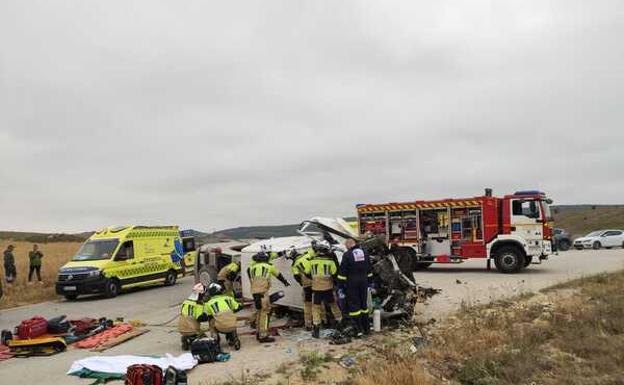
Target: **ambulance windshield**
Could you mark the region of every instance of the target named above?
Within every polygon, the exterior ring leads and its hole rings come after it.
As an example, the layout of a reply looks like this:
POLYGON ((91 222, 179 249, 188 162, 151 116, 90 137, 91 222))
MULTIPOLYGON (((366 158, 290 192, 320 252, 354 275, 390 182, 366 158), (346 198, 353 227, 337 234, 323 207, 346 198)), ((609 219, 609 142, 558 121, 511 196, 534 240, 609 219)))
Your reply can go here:
POLYGON ((106 239, 104 240, 89 240, 83 244, 77 254, 73 257, 72 261, 81 261, 104 260, 110 259, 119 243, 119 239, 106 239))

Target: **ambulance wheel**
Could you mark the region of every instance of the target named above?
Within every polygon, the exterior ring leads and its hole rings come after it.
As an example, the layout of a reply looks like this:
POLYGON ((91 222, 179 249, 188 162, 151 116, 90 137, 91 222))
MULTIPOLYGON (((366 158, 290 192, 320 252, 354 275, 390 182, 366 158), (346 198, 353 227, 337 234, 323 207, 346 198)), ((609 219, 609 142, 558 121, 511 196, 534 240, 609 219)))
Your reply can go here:
POLYGON ((74 294, 65 294, 64 296, 67 301, 73 301, 77 299, 78 295, 74 294))
POLYGON ((173 270, 169 270, 165 278, 165 283, 164 281, 165 286, 174 286, 177 280, 177 272, 173 270))
POLYGON ((111 278, 107 280, 106 285, 105 294, 107 298, 113 298, 117 296, 120 292, 121 290, 121 286, 118 280, 114 278, 111 278))
POLYGON ((495 265, 498 271, 502 273, 509 274, 518 273, 524 266, 525 261, 525 257, 522 251, 516 247, 512 246, 503 246, 497 251, 495 259, 495 265))

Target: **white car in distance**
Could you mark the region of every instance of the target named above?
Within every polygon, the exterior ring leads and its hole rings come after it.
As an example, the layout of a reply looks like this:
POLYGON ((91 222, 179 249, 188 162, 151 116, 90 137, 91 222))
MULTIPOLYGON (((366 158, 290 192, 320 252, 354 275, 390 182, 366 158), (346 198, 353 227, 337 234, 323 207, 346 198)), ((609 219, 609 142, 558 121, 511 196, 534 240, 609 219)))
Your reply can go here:
POLYGON ((590 233, 583 237, 574 240, 574 248, 578 250, 587 249, 591 248, 595 250, 603 248, 609 249, 613 247, 624 247, 624 231, 620 230, 598 230, 590 233))

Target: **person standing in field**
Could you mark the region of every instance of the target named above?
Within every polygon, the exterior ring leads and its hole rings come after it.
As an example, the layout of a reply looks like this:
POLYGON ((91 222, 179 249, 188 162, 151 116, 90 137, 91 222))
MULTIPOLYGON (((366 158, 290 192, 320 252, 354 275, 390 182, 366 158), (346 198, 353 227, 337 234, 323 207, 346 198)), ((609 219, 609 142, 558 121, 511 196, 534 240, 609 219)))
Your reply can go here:
POLYGON ((14 246, 9 244, 7 248, 4 252, 4 265, 6 281, 10 286, 15 279, 16 275, 15 259, 13 254, 14 246))
POLYGON ((33 273, 37 272, 36 273, 37 278, 39 283, 43 283, 41 279, 41 268, 43 253, 38 249, 38 245, 34 243, 32 251, 29 252, 29 271, 28 280, 29 284, 32 281, 33 273))

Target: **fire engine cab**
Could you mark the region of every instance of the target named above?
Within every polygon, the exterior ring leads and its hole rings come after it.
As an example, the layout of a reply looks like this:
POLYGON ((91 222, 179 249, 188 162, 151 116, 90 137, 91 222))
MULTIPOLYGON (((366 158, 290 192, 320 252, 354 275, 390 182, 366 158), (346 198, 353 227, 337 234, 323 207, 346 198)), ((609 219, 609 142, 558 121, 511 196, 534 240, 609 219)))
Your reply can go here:
POLYGON ((485 189, 485 195, 466 199, 449 199, 430 201, 417 201, 400 203, 364 204, 357 206, 359 232, 362 237, 374 235, 382 236, 390 249, 408 253, 414 259, 414 269, 428 267, 433 263, 459 263, 472 258, 485 258, 489 269, 492 259, 498 271, 505 273, 516 273, 533 263, 540 263, 552 253, 553 222, 549 205, 553 202, 541 191, 519 191, 501 198, 493 197, 491 189, 485 189))

